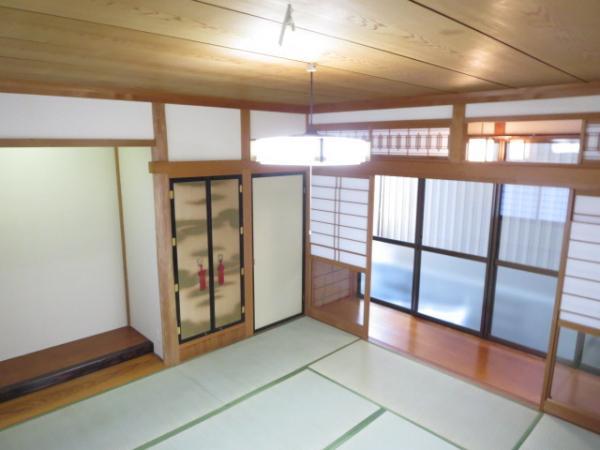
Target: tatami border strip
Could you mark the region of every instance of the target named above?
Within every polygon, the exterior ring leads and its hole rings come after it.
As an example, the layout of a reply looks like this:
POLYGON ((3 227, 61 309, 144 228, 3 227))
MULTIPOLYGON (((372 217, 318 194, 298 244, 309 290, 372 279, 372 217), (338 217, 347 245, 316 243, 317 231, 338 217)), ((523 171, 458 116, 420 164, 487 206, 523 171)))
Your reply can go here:
POLYGON ((380 407, 379 409, 361 421, 345 433, 330 444, 326 446, 324 450, 332 450, 337 448, 344 443, 349 440, 386 412, 385 408, 380 407))
POLYGON ((141 450, 150 448, 198 424, 203 422, 262 392, 274 386, 279 384, 309 368, 309 366, 342 350, 360 340, 360 338, 356 338, 350 342, 302 366, 282 376, 231 401, 209 412, 151 440, 137 447, 136 450, 141 450))
POLYGON ((376 405, 382 409, 408 422, 448 443, 458 448, 464 450, 468 450, 458 444, 439 434, 427 428, 411 419, 404 416, 395 411, 390 409, 385 406, 366 396, 352 389, 329 377, 316 370, 311 367, 308 367, 308 371, 309 370, 329 381, 376 405))

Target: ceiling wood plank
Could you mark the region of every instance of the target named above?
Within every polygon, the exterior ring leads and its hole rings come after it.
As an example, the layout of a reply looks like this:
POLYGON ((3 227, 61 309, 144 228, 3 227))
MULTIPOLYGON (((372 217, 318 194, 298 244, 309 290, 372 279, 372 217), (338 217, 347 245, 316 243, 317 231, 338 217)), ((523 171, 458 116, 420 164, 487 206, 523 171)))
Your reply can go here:
MULTIPOLYGON (((280 25, 270 20, 262 19, 187 0, 106 0, 102 1, 86 0, 58 0, 51 2, 40 0, 0 0, 0 5, 91 22, 122 27, 150 33, 207 43, 257 54, 267 55, 304 62, 316 61, 323 66, 379 77, 443 91, 481 90, 499 87, 497 84, 457 72, 342 40, 303 30, 288 34, 284 47, 279 47, 277 43, 280 25)), ((558 82, 554 77, 547 77, 545 82, 558 82)))
MULTIPOLYGON (((272 93, 273 100, 297 103, 306 103, 308 99, 308 78, 302 63, 257 55, 250 64, 245 53, 204 44, 124 29, 39 14, 0 8, 0 20, 8 25, 0 29, 0 56, 33 61, 76 65, 116 76, 121 75, 128 84, 155 74, 157 83, 170 80, 195 95, 237 96, 243 94, 241 98, 252 99, 250 89, 272 93)), ((317 102, 323 102, 380 97, 394 93, 398 95, 430 94, 436 91, 406 84, 323 67, 317 75, 317 102)), ((262 101, 267 98, 255 98, 262 101)))
MULTIPOLYGON (((574 77, 553 68, 461 24, 433 12, 407 0, 330 0, 325 2, 320 0, 293 0, 295 22, 297 27, 310 30, 412 58, 484 79, 514 87, 577 81, 574 77)), ((206 0, 206 2, 280 22, 288 0, 206 0)), ((477 0, 472 0, 470 10, 476 13, 482 13, 477 0)), ((456 0, 458 10, 466 9, 463 1, 456 0)))
POLYGON ((497 39, 588 81, 600 80, 600 0, 501 0, 416 0, 421 4, 449 16, 497 39))

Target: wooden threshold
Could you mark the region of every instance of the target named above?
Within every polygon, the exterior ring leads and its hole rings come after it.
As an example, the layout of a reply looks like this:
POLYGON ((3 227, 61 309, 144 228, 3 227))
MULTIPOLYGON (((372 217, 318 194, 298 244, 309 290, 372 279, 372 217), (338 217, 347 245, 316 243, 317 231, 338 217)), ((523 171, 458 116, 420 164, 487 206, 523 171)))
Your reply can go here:
POLYGON ((110 331, 0 362, 0 403, 65 381, 73 379, 148 353, 153 352, 153 343, 129 326, 110 331))

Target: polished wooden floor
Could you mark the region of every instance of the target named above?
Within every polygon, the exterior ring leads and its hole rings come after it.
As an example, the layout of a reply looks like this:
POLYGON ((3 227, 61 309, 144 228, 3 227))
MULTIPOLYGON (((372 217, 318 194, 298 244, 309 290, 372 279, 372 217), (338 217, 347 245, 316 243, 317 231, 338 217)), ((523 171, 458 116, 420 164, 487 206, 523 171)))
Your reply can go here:
POLYGON ((120 386, 163 369, 164 365, 161 359, 153 354, 148 354, 98 371, 15 399, 0 403, 0 429, 10 426, 34 417, 120 386))
POLYGON ((542 358, 441 325, 371 302, 369 336, 370 340, 427 362, 445 370, 477 382, 485 387, 511 396, 529 404, 538 406, 541 398, 545 362, 542 358))

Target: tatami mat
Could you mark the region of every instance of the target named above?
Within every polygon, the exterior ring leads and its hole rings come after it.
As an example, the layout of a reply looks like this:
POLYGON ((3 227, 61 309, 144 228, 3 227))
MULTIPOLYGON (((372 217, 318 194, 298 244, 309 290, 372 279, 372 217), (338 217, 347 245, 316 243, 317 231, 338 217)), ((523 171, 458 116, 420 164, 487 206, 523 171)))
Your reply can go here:
POLYGON ((600 449, 600 435, 591 432, 554 417, 545 414, 519 449, 524 450, 596 450, 600 449))
POLYGON ((229 450, 252 449, 268 450, 321 449, 378 410, 378 406, 310 371, 304 371, 184 431, 159 443, 153 448, 167 450, 202 449, 213 450, 218 449, 229 450))
POLYGON ((113 450, 134 448, 216 409, 224 404, 267 384, 355 340, 353 336, 308 318, 303 318, 178 366, 5 430, 0 431, 0 450, 59 449, 113 450))
POLYGON ((416 425, 389 412, 386 412, 355 435, 336 448, 344 450, 456 450, 457 447, 424 430, 416 425))
POLYGON ((460 446, 473 450, 495 450, 512 449, 534 421, 538 413, 534 410, 482 389, 430 367, 363 341, 360 341, 312 365, 313 369, 409 419, 460 446))

